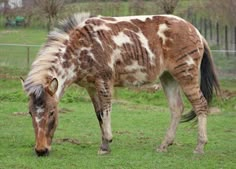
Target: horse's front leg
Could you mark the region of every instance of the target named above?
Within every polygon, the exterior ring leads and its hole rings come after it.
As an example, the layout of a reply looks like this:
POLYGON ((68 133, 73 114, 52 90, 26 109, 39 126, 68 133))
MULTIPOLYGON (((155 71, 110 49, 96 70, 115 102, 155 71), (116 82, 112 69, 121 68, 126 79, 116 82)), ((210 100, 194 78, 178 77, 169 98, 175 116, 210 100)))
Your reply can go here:
POLYGON ((99 121, 100 129, 101 127, 102 140, 98 154, 106 154, 110 152, 109 143, 112 142, 112 138, 111 121, 111 100, 112 90, 110 85, 109 84, 109 83, 103 81, 99 81, 99 83, 100 84, 96 85, 96 89, 94 88, 90 89, 92 88, 87 89, 93 103, 98 121, 99 121))

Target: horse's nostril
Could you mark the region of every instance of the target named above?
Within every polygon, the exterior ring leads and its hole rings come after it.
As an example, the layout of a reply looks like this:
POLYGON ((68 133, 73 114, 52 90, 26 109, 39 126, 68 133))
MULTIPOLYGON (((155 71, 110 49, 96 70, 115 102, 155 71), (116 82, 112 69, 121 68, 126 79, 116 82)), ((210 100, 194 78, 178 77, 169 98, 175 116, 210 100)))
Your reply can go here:
POLYGON ((47 148, 40 150, 35 149, 36 154, 39 156, 46 156, 50 153, 49 152, 47 148))

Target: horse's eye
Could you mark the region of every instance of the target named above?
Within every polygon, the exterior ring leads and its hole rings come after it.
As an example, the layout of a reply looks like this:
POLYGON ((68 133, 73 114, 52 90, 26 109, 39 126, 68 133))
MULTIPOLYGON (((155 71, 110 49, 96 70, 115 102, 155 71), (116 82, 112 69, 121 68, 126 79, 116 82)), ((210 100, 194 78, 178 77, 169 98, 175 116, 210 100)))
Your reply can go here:
POLYGON ((31 115, 32 118, 32 114, 29 110, 29 114, 31 115))

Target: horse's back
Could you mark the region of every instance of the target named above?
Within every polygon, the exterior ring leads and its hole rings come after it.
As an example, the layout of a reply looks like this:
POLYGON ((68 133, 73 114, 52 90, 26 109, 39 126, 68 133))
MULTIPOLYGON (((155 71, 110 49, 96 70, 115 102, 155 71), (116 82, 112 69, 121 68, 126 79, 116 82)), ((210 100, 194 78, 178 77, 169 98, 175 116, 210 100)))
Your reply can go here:
POLYGON ((202 54, 202 43, 201 36, 197 30, 188 22, 178 17, 171 15, 158 15, 156 16, 143 16, 121 17, 95 17, 87 20, 81 29, 90 34, 85 36, 90 43, 92 49, 87 53, 92 53, 94 62, 97 67, 97 73, 104 72, 102 69, 104 68, 111 73, 116 85, 140 85, 154 81, 165 71, 174 71, 175 67, 184 62, 190 65, 194 63, 194 64, 198 65, 201 59, 200 55, 202 54), (184 58, 185 55, 189 57, 184 58))

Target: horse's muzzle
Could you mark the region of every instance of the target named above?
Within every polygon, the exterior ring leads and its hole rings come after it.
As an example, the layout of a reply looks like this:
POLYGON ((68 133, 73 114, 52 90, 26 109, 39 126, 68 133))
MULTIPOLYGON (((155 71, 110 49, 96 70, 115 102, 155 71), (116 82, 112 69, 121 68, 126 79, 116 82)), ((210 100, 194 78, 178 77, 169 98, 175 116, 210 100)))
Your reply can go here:
POLYGON ((36 151, 37 156, 48 156, 49 155, 49 151, 46 147, 45 149, 39 150, 35 149, 35 153, 36 151))

